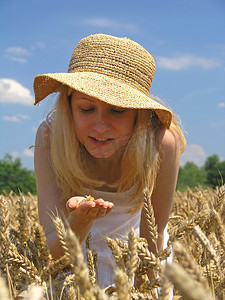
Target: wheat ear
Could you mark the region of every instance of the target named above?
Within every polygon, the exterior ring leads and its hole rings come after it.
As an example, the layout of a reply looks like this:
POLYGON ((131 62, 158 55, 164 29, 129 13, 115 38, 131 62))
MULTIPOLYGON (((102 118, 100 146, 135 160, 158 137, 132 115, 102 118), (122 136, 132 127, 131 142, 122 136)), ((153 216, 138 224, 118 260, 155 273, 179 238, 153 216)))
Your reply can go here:
POLYGON ((155 245, 156 253, 158 253, 158 249, 157 244, 158 235, 157 226, 155 222, 154 211, 153 207, 151 203, 151 199, 149 191, 146 187, 143 191, 144 197, 144 214, 146 218, 146 224, 150 239, 151 239, 154 245, 155 245))
POLYGON ((166 266, 165 274, 172 283, 174 284, 175 288, 179 290, 184 298, 188 300, 197 300, 201 299, 214 300, 212 296, 209 292, 209 291, 204 289, 202 285, 192 278, 181 266, 176 263, 173 263, 166 266))
POLYGON ((107 243, 111 250, 114 257, 116 261, 117 266, 123 270, 125 271, 125 265, 123 256, 123 252, 120 248, 115 240, 108 237, 105 239, 107 239, 107 243))
POLYGON ((68 255, 64 255, 59 258, 59 259, 51 261, 46 267, 42 269, 40 276, 41 276, 42 280, 45 280, 49 278, 49 276, 53 276, 64 269, 64 268, 68 266, 70 262, 68 255))
POLYGON ((64 224, 61 218, 57 216, 55 217, 52 218, 52 219, 55 226, 58 237, 62 247, 64 251, 64 254, 69 257, 69 252, 65 239, 66 232, 64 224))
POLYGON ((194 226, 194 234, 199 240, 202 245, 207 252, 210 257, 211 258, 213 259, 218 270, 220 274, 222 274, 221 271, 219 258, 216 253, 216 252, 212 246, 209 240, 199 226, 194 226))
POLYGON ((39 255, 42 265, 42 266, 46 266, 49 262, 51 259, 51 255, 48 247, 47 244, 45 233, 42 226, 40 224, 36 223, 35 230, 35 239, 34 243, 38 250, 40 255, 39 255))
POLYGON ((28 216, 26 209, 26 201, 23 195, 21 193, 19 200, 19 215, 18 213, 19 226, 18 230, 20 234, 19 233, 19 238, 21 250, 25 250, 27 245, 27 242, 30 236, 29 232, 29 228, 28 223, 29 223, 28 216))
POLYGON ((90 231, 87 237, 85 242, 86 244, 86 251, 87 263, 89 272, 89 276, 92 284, 93 286, 96 281, 95 268, 95 252, 94 254, 91 250, 91 244, 92 236, 90 231))
POLYGON ((137 237, 135 232, 133 228, 132 229, 129 233, 128 238, 128 244, 127 261, 127 265, 126 263, 127 269, 127 275, 130 282, 131 283, 135 272, 137 268, 138 259, 137 254, 137 237))
POLYGON ((201 273, 194 259, 187 251, 179 242, 175 242, 173 245, 173 249, 177 259, 179 263, 184 269, 187 273, 191 275, 193 279, 200 283, 204 285, 205 288, 208 288, 207 280, 206 279, 201 273))
POLYGON ((138 242, 137 244, 137 248, 139 256, 141 259, 141 263, 146 266, 150 268, 153 267, 156 269, 158 269, 161 265, 159 259, 152 253, 154 252, 150 252, 148 248, 141 243, 138 242))
POLYGON ((130 290, 129 281, 128 283, 127 277, 125 272, 119 268, 118 267, 115 271, 115 278, 116 292, 118 296, 118 299, 123 300, 129 300, 131 299, 130 290))
POLYGON ((172 284, 171 283, 165 275, 164 273, 161 273, 160 280, 160 288, 161 286, 158 299, 161 300, 169 300, 170 296, 170 292, 172 288, 172 284))
POLYGON ((80 289, 80 291, 84 298, 88 300, 90 299, 94 299, 93 293, 92 290, 92 285, 89 278, 89 274, 88 269, 84 261, 84 257, 83 256, 81 247, 77 237, 76 236, 73 231, 69 228, 66 231, 65 239, 67 248, 68 248, 69 253, 71 262, 74 267, 74 272, 76 280, 77 283, 80 289))
POLYGON ((219 241, 220 241, 220 245, 221 245, 224 252, 225 252, 225 229, 224 224, 223 224, 220 216, 216 210, 214 209, 212 209, 211 212, 211 217, 213 220, 215 231, 216 236, 219 241))
POLYGON ((87 257, 87 261, 89 273, 90 280, 92 284, 93 286, 95 282, 96 282, 95 273, 95 267, 93 254, 91 250, 89 249, 88 248, 86 253, 87 257))
POLYGON ((33 263, 25 256, 18 253, 17 249, 13 243, 12 245, 11 243, 10 248, 8 251, 8 262, 11 263, 16 264, 22 267, 27 271, 27 276, 28 274, 31 280, 35 280, 35 282, 39 283, 39 278, 37 275, 37 270, 33 263), (38 282, 37 281, 38 279, 38 282))
POLYGON ((4 235, 7 230, 9 225, 9 217, 8 204, 6 200, 1 196, 0 199, 0 225, 2 235, 3 233, 4 235))

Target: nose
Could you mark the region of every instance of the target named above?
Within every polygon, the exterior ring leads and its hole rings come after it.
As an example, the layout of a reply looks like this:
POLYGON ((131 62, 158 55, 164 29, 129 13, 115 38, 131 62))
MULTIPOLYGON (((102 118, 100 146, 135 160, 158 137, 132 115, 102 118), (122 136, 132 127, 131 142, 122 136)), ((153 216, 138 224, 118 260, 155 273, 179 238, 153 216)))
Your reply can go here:
POLYGON ((99 133, 103 133, 107 132, 108 129, 109 131, 110 126, 110 122, 109 117, 105 111, 99 111, 96 115, 95 117, 94 126, 93 126, 95 130, 99 133))

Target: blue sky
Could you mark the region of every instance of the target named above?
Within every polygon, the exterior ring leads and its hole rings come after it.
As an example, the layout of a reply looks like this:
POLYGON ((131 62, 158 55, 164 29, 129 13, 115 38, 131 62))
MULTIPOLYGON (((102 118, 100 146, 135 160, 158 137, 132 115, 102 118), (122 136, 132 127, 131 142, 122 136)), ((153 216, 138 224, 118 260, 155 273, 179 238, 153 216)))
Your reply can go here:
POLYGON ((51 100, 44 100, 38 107, 34 106, 33 81, 34 76, 41 73, 66 72, 73 49, 82 37, 97 33, 103 33, 119 36, 125 36, 136 41, 146 48, 154 57, 156 61, 156 72, 150 92, 166 101, 181 118, 186 135, 188 147, 186 151, 181 158, 181 166, 187 161, 192 161, 201 166, 207 157, 213 154, 218 154, 221 160, 225 160, 225 0, 148 0, 144 1, 106 0, 102 1, 94 0, 51 0, 0 0, 0 25, 1 29, 0 58, 0 160, 7 152, 22 159, 23 166, 33 170, 33 150, 28 148, 35 142, 35 133, 39 125, 51 107, 51 100))

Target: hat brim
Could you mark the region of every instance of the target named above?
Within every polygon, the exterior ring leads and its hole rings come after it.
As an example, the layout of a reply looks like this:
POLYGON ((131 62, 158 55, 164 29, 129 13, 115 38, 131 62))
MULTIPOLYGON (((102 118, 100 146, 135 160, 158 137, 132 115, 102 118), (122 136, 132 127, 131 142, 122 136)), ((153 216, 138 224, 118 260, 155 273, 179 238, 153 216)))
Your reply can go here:
POLYGON ((172 112, 167 108, 142 92, 136 89, 135 87, 125 84, 117 79, 105 75, 92 72, 77 72, 73 73, 53 73, 38 75, 34 78, 35 105, 51 93, 60 91, 61 84, 68 86, 75 90, 79 91, 114 106, 136 109, 151 109, 155 111, 159 118, 166 128, 169 128, 172 120, 172 112))

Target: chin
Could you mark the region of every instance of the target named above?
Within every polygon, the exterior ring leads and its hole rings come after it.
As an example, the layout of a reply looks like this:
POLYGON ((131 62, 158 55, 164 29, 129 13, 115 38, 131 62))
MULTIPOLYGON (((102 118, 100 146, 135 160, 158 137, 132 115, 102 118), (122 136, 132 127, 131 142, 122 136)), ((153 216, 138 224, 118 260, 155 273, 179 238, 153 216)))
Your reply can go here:
POLYGON ((112 157, 114 155, 112 154, 104 154, 100 155, 95 153, 90 153, 91 156, 97 159, 107 159, 112 157))

